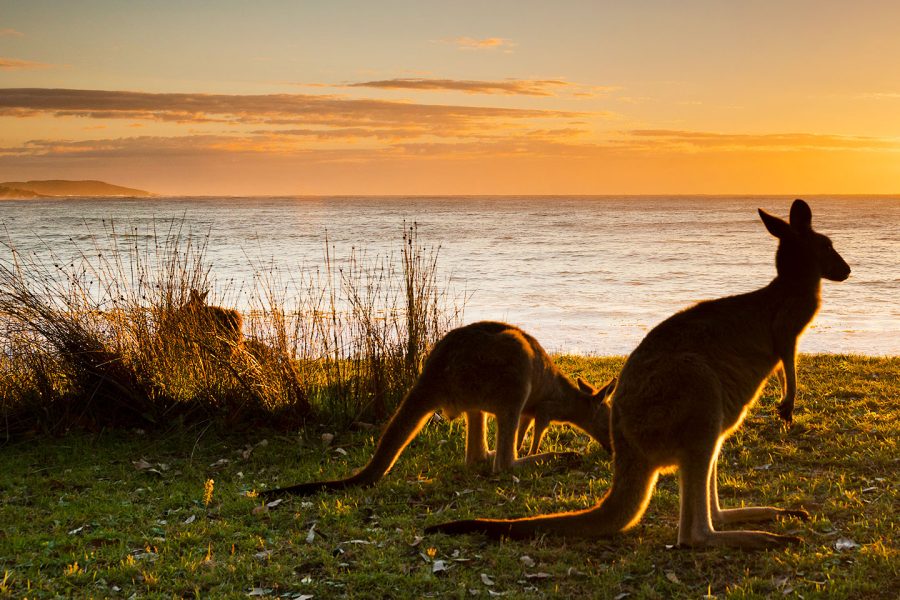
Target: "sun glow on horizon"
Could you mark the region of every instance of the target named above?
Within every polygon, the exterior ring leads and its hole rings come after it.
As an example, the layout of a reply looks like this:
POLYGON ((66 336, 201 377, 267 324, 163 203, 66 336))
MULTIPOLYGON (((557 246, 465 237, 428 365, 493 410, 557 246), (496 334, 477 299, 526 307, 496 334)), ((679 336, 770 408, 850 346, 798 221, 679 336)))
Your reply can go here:
POLYGON ((227 2, 217 9, 161 3, 158 8, 101 1, 92 10, 13 3, 0 20, 0 180, 56 178, 110 180, 164 194, 427 194, 900 193, 900 41, 891 23, 900 22, 900 7, 873 5, 868 12, 830 4, 811 21, 801 7, 740 7, 701 2, 678 10, 660 2, 649 11, 573 3, 563 12, 541 5, 515 11, 515 3, 499 3, 472 27, 472 6, 388 8, 390 23, 369 5, 313 7, 265 1, 249 15, 227 2))

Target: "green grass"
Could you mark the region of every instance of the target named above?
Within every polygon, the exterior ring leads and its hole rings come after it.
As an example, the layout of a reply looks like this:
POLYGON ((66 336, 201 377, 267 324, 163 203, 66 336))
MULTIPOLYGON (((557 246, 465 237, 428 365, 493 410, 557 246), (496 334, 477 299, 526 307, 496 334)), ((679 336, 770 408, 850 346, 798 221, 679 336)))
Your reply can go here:
MULTIPOLYGON (((2 448, 0 487, 0 593, 15 597, 246 597, 252 592, 285 598, 484 597, 506 593, 509 597, 692 598, 713 597, 896 598, 900 592, 897 509, 900 504, 897 439, 900 428, 900 358, 803 356, 800 368, 800 390, 793 428, 784 431, 776 416, 773 384, 741 428, 724 446, 719 465, 721 498, 725 506, 764 504, 806 508, 814 517, 808 522, 789 520, 761 526, 764 530, 799 535, 805 543, 792 549, 752 553, 726 549, 691 551, 675 549, 678 503, 675 477, 663 476, 644 519, 632 531, 609 540, 570 541, 548 538, 522 542, 491 543, 480 537, 420 536, 427 524, 475 516, 511 517, 589 506, 604 492, 610 479, 609 460, 600 447, 566 428, 554 427, 548 435, 549 446, 587 449, 582 464, 547 463, 511 475, 464 470, 462 423, 434 423, 414 442, 385 480, 373 488, 287 500, 268 510, 245 492, 326 476, 340 476, 363 464, 372 451, 374 432, 339 433, 328 447, 321 442, 322 429, 291 436, 266 430, 224 431, 213 426, 144 434, 135 431, 19 440, 2 448), (838 551, 835 543, 846 538, 858 546, 838 551), (214 480, 210 503, 204 504, 205 483, 214 480), (443 561, 448 570, 434 574, 435 561, 443 561)), ((617 371, 622 359, 559 357, 564 370, 600 383, 617 371)))

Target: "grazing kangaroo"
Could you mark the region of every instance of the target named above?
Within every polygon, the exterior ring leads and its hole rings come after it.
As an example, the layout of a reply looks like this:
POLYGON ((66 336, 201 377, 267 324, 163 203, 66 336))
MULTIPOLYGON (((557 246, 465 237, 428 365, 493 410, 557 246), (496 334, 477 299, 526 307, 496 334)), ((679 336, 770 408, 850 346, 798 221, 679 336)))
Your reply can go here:
POLYGON ((780 367, 784 370, 784 396, 778 410, 783 419, 790 421, 796 392, 795 359, 797 340, 819 309, 821 279, 844 281, 851 271, 826 237, 812 230, 810 208, 803 200, 794 200, 788 222, 758 210, 767 230, 779 239, 776 261, 777 275, 769 285, 750 293, 702 302, 667 319, 652 329, 626 361, 611 401, 611 427, 614 471, 611 488, 597 505, 587 510, 508 520, 479 519, 450 522, 426 528, 426 533, 441 532, 452 534, 479 532, 495 537, 523 538, 540 533, 586 537, 609 536, 634 526, 644 513, 659 473, 678 468, 680 496, 679 546, 729 546, 748 549, 768 548, 799 542, 799 538, 758 531, 716 531, 712 525, 771 520, 778 516, 809 517, 805 511, 771 507, 719 508, 716 479, 716 462, 723 440, 738 427, 769 376, 780 367))
POLYGON ((369 462, 357 473, 344 479, 306 483, 260 493, 266 498, 284 494, 307 495, 322 490, 333 490, 375 484, 389 471, 403 450, 419 432, 434 412, 440 409, 450 420, 464 413, 466 421, 466 465, 492 458, 495 472, 567 453, 534 454, 521 458, 516 455, 520 419, 526 424, 532 419, 571 423, 589 434, 609 450, 609 409, 605 399, 614 387, 615 379, 597 392, 581 379, 577 385, 559 371, 537 340, 515 326, 497 322, 478 322, 450 331, 436 344, 426 360, 421 374, 388 423, 369 462), (488 412, 497 420, 495 452, 488 452, 485 426, 488 412))

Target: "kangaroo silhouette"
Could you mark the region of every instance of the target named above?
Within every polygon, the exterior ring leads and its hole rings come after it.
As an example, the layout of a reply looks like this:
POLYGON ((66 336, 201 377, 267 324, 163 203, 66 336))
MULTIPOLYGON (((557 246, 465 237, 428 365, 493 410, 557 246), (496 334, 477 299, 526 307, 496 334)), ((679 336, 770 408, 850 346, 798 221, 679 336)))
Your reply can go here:
POLYGON ((237 310, 206 304, 208 290, 201 293, 195 289, 191 289, 188 301, 179 308, 181 314, 192 320, 200 329, 206 335, 233 345, 239 345, 243 339, 242 329, 243 325, 243 318, 237 310))
POLYGON ((484 533, 491 537, 523 538, 539 534, 589 537, 606 536, 626 530, 640 521, 660 473, 675 469, 679 472, 680 508, 678 543, 685 546, 729 546, 748 549, 778 547, 801 539, 759 531, 716 531, 712 525, 771 520, 779 516, 809 517, 805 511, 766 507, 722 509, 718 501, 716 461, 723 441, 738 428, 770 375, 779 368, 783 371, 783 399, 779 406, 780 416, 790 422, 796 393, 795 357, 798 338, 820 308, 820 280, 844 281, 851 271, 827 237, 812 230, 810 206, 800 199, 793 202, 788 223, 759 209, 759 215, 769 232, 779 240, 776 256, 776 277, 767 286, 749 293, 699 303, 666 319, 650 332, 627 359, 611 401, 611 430, 613 446, 613 477, 610 489, 597 505, 586 510, 507 520, 474 519, 450 522, 426 528, 426 533, 484 533))
POLYGON ((437 342, 424 363, 422 372, 389 421, 369 462, 355 474, 343 479, 312 482, 261 492, 262 497, 272 497, 286 494, 305 495, 324 490, 333 490, 374 484, 388 472, 404 449, 418 433, 435 411, 441 410, 450 420, 464 413, 466 422, 466 464, 470 466, 492 458, 495 472, 553 457, 575 453, 536 453, 519 458, 517 452, 521 438, 517 433, 521 422, 525 427, 532 419, 539 419, 538 427, 546 428, 545 422, 565 422, 579 427, 609 450, 609 408, 605 400, 615 386, 615 378, 598 391, 580 379, 575 383, 562 374, 536 339, 515 326, 498 322, 478 322, 452 330, 437 342), (488 452, 486 436, 486 414, 493 414, 497 420, 495 452, 488 452))

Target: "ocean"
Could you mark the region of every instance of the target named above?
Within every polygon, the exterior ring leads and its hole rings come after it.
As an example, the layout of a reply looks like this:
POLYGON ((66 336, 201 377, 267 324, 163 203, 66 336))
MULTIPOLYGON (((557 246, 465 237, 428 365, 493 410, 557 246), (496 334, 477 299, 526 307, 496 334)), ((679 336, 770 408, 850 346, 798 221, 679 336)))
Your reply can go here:
MULTIPOLYGON (((285 271, 322 267, 326 234, 336 259, 344 260, 352 247, 372 257, 399 253, 404 224, 417 224, 419 241, 439 249, 438 267, 454 293, 466 297, 464 320, 505 320, 528 330, 551 352, 599 355, 628 355, 650 328, 669 315, 700 300, 747 292, 767 284, 774 276, 775 241, 758 218, 757 207, 786 218, 792 198, 779 197, 522 197, 385 197, 75 199, 0 201, 0 238, 20 251, 49 255, 48 247, 65 254, 75 246, 90 249, 92 237, 114 222, 116 231, 165 229, 175 220, 196 234, 209 235, 207 254, 216 288, 232 290, 228 296, 241 308, 258 265, 275 265, 285 271)), ((807 197, 813 211, 813 227, 829 236, 854 271, 845 283, 822 282, 822 310, 799 344, 802 352, 900 355, 900 197, 807 197)), ((10 257, 9 248, 0 248, 3 261, 10 257)))

